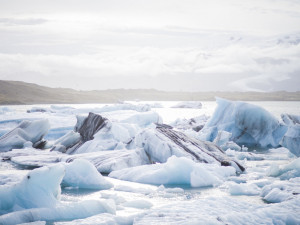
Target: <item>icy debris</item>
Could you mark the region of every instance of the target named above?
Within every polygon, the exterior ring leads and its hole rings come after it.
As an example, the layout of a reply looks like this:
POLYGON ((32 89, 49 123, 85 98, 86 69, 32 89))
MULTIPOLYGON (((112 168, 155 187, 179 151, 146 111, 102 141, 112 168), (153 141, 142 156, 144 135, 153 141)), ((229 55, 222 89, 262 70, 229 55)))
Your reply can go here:
POLYGON ((238 171, 244 171, 244 168, 236 162, 227 157, 225 153, 218 147, 214 144, 210 142, 205 142, 189 137, 182 133, 174 130, 170 127, 166 125, 157 125, 156 129, 151 128, 143 130, 136 138, 136 142, 138 147, 143 147, 149 158, 153 162, 159 162, 163 163, 167 161, 170 156, 174 155, 180 157, 186 157, 198 162, 207 163, 217 163, 221 165, 227 166, 231 165, 236 167, 238 171))
POLYGON ((145 112, 133 114, 133 115, 125 119, 119 121, 122 123, 135 124, 136 124, 141 127, 146 127, 152 124, 152 123, 156 123, 161 124, 163 121, 161 117, 160 117, 158 113, 151 111, 147 112, 145 112))
POLYGON ((128 207, 140 209, 150 209, 153 205, 152 203, 146 200, 140 199, 141 200, 136 200, 128 201, 122 204, 123 206, 128 207))
POLYGON ((216 186, 222 183, 228 176, 235 175, 236 171, 233 167, 222 167, 218 165, 214 164, 203 164, 197 163, 189 159, 184 157, 178 158, 175 156, 173 156, 168 159, 166 163, 140 166, 111 172, 108 176, 118 179, 142 183, 153 184, 187 184, 193 187, 216 186))
POLYGON ((180 102, 177 104, 171 107, 172 108, 192 108, 201 109, 202 107, 202 103, 198 101, 183 101, 185 102, 180 102))
POLYGON ((229 192, 232 195, 246 195, 250 196, 255 195, 259 195, 260 193, 260 189, 257 185, 253 184, 242 183, 238 184, 233 182, 230 182, 227 184, 229 192))
POLYGON ((102 173, 109 173, 112 171, 136 166, 148 164, 150 163, 148 158, 144 150, 142 149, 135 149, 131 150, 123 149, 121 150, 107 151, 103 151, 87 153, 77 154, 69 156, 66 156, 63 160, 67 162, 69 162, 77 158, 81 158, 89 160, 90 162, 94 164, 98 171, 102 173))
POLYGON ((255 161, 264 160, 264 157, 262 155, 256 154, 252 152, 238 152, 234 150, 228 149, 227 149, 225 153, 227 153, 225 154, 231 157, 234 157, 239 160, 243 160, 246 159, 251 161, 255 161))
POLYGON ((49 109, 50 108, 35 107, 30 108, 32 109, 27 110, 27 113, 32 113, 39 112, 43 113, 48 112, 48 113, 52 113, 54 112, 49 109))
POLYGON ((213 115, 202 130, 200 130, 202 139, 213 141, 216 137, 219 131, 226 131, 232 133, 230 140, 235 142, 240 145, 266 147, 271 146, 275 147, 278 146, 287 129, 286 125, 281 124, 275 117, 263 108, 245 102, 233 101, 217 98, 218 105, 213 115))
POLYGON ((57 151, 65 153, 67 150, 68 149, 72 147, 79 142, 80 142, 81 138, 80 134, 78 132, 70 131, 63 136, 55 141, 53 145, 54 145, 51 150, 52 151, 57 151))
POLYGON ((298 124, 300 124, 300 116, 296 115, 286 114, 282 114, 281 117, 283 121, 286 125, 291 126, 298 124))
POLYGON ((9 112, 10 112, 14 111, 8 107, 0 107, 0 115, 3 114, 5 114, 9 112))
POLYGON ((108 112, 120 110, 132 110, 140 112, 144 112, 149 111, 151 110, 151 106, 148 104, 136 104, 138 105, 127 103, 123 103, 125 104, 121 104, 107 105, 103 107, 98 109, 97 112, 98 113, 108 112))
POLYGON ((27 121, 23 121, 15 128, 9 132, 0 137, 0 152, 9 151, 15 148, 23 148, 25 143, 29 141, 32 143, 34 147, 36 147, 40 144, 42 139, 46 134, 50 128, 49 120, 45 119, 41 119, 43 120, 27 121))
POLYGON ((298 177, 299 178, 295 178, 288 180, 290 181, 275 181, 274 183, 267 185, 264 186, 261 192, 261 197, 268 202, 275 203, 286 201, 291 199, 296 198, 300 195, 300 185, 299 187, 300 178, 298 177))
POLYGON ((88 161, 84 159, 76 159, 70 163, 66 163, 65 166, 66 173, 63 179, 63 185, 66 186, 89 189, 102 189, 100 190, 107 189, 113 187, 113 184, 106 180, 97 170, 93 164, 88 161))
POLYGON ((36 208, 19 211, 10 213, 0 216, 0 224, 11 225, 18 224, 26 222, 41 221, 39 220, 48 221, 57 221, 82 219, 88 217, 96 215, 102 213, 106 213, 115 214, 115 210, 116 211, 114 202, 109 200, 104 201, 96 200, 87 200, 79 202, 74 202, 70 204, 60 204, 55 207, 45 208, 36 208))
POLYGON ((192 118, 190 119, 181 119, 179 118, 174 121, 175 122, 170 123, 170 125, 180 130, 183 130, 192 129, 197 132, 201 130, 202 129, 209 118, 209 117, 205 115, 200 115, 202 116, 192 118))
POLYGON ((280 179, 284 180, 288 180, 292 178, 299 177, 300 177, 300 158, 297 158, 288 164, 279 166, 280 165, 274 164, 268 169, 267 175, 275 177, 280 177, 280 179))
POLYGON ((299 213, 300 207, 299 198, 276 204, 261 204, 253 203, 250 201, 245 201, 240 198, 236 198, 220 196, 213 196, 211 197, 201 198, 196 200, 172 202, 172 203, 159 207, 153 208, 143 214, 141 214, 135 219, 134 224, 139 225, 145 224, 149 225, 162 224, 204 224, 217 224, 215 225, 228 224, 236 225, 245 224, 300 224, 300 217, 299 213))
MULTIPOLYGON (((50 167, 44 167, 30 171, 23 179, 21 182, 11 186, 0 186, 0 210, 6 211, 8 212, 17 209, 42 208, 40 207, 55 207, 60 197, 61 190, 60 188, 60 184, 62 180, 65 173, 65 169, 63 165, 57 165, 50 167)), ((0 221, 1 224, 1 218, 0 221)))

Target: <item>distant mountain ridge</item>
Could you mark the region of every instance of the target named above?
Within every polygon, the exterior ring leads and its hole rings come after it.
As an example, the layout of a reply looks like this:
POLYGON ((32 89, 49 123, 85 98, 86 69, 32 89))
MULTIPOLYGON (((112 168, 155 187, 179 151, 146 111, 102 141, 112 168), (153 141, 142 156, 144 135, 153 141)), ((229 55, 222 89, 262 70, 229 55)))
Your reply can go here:
POLYGON ((78 91, 73 89, 63 88, 53 88, 42 86, 35 84, 18 81, 8 81, 0 80, 0 105, 25 104, 56 104, 67 103, 71 104, 90 103, 115 103, 121 101, 139 100, 146 101, 195 101, 206 101, 215 100, 216 96, 232 100, 251 101, 300 101, 300 91, 296 92, 287 92, 283 91, 279 92, 270 92, 266 93, 256 92, 169 92, 150 89, 115 89, 87 91, 78 91))

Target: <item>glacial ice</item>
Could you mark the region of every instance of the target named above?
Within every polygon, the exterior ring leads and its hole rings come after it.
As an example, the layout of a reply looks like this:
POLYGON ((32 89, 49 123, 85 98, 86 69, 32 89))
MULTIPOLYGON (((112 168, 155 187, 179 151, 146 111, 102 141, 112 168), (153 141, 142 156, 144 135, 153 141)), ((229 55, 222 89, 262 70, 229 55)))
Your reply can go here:
POLYGON ((108 181, 99 173, 94 165, 88 161, 84 159, 76 159, 70 163, 66 163, 65 166, 65 175, 62 182, 64 186, 69 186, 78 188, 91 189, 108 189, 114 186, 108 181))
POLYGON ((222 167, 216 164, 203 164, 197 163, 192 160, 185 157, 179 157, 173 156, 168 159, 166 163, 158 164, 146 165, 130 168, 114 171, 109 174, 109 176, 118 179, 142 183, 162 185, 160 184, 187 184, 193 187, 216 186, 220 184, 228 177, 236 174, 235 168, 231 167, 222 167))
POLYGON ((300 158, 297 158, 290 162, 290 163, 283 165, 280 166, 276 164, 273 164, 269 169, 267 175, 275 177, 278 177, 283 180, 288 180, 292 178, 299 177, 300 177, 300 158))
POLYGON ((9 225, 13 225, 28 222, 26 223, 37 221, 50 221, 73 220, 80 219, 96 215, 96 214, 105 213, 115 214, 115 210, 116 211, 114 202, 109 200, 105 201, 97 200, 85 200, 83 201, 70 203, 68 204, 60 204, 55 207, 41 208, 35 208, 13 212, 0 216, 0 224, 9 225))
POLYGON ((9 185, 0 186, 0 210, 9 212, 10 211, 20 209, 40 208, 49 207, 55 207, 60 197, 61 190, 60 188, 60 184, 62 180, 65 173, 65 169, 63 165, 58 165, 53 166, 49 167, 44 167, 30 171, 23 179, 22 181, 14 185, 8 186, 9 185))
POLYGON ((179 118, 172 122, 170 125, 180 130, 183 130, 192 129, 197 132, 201 130, 202 129, 209 118, 209 117, 205 115, 203 115, 189 119, 181 119, 179 118))
POLYGON ((163 163, 167 161, 170 156, 174 155, 180 157, 186 157, 198 162, 211 163, 215 163, 226 166, 233 165, 239 172, 245 170, 239 163, 232 160, 218 147, 214 144, 210 142, 205 142, 189 137, 182 133, 173 129, 166 125, 157 125, 155 129, 153 128, 149 128, 144 130, 136 136, 136 142, 137 146, 144 148, 149 157, 152 162, 159 162, 163 163))
POLYGON ((13 149, 14 148, 23 148, 25 143, 29 141, 33 143, 33 145, 37 145, 46 134, 50 128, 49 120, 45 119, 41 119, 43 120, 27 121, 23 121, 15 128, 9 132, 0 137, 0 152, 9 151, 13 149))
POLYGON ((218 105, 213 115, 205 125, 205 126, 200 132, 200 137, 206 140, 213 141, 216 137, 219 131, 225 131, 229 132, 233 135, 230 140, 235 142, 240 145, 267 147, 271 146, 275 147, 278 146, 287 129, 286 125, 281 124, 271 113, 260 107, 248 103, 236 101, 231 101, 219 98, 216 99, 218 105))
POLYGON ((289 149, 292 153, 298 157, 300 156, 300 124, 296 124, 288 127, 288 130, 284 136, 281 141, 281 145, 289 149))

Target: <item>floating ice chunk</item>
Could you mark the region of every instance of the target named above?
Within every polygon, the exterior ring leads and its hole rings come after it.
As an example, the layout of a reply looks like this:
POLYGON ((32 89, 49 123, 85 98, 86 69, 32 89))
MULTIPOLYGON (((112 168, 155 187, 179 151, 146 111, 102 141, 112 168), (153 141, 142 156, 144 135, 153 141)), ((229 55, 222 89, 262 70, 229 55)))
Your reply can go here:
POLYGON ((100 213, 102 214, 97 214, 97 215, 82 219, 78 219, 70 221, 56 222, 55 221, 55 225, 107 225, 128 224, 133 224, 133 220, 132 218, 132 223, 126 223, 123 221, 120 223, 116 223, 115 217, 108 213, 100 213), (122 223, 123 222, 125 223, 122 223))
POLYGON ((49 109, 50 108, 35 107, 30 108, 32 109, 27 110, 27 113, 32 113, 39 112, 43 113, 47 112, 51 113, 54 112, 49 109))
POLYGON ((0 114, 5 114, 9 112, 10 112, 14 111, 10 108, 8 107, 0 107, 0 114))
POLYGON ((85 200, 85 201, 68 204, 61 204, 55 207, 51 208, 38 208, 30 209, 14 212, 0 216, 0 224, 11 225, 18 224, 26 222, 41 221, 39 220, 47 221, 70 220, 80 219, 96 215, 96 214, 105 213, 115 214, 116 208, 115 210, 115 205, 113 201, 105 200, 107 201, 93 200, 85 200))
POLYGON ((201 116, 196 117, 186 120, 188 119, 181 119, 179 118, 174 121, 175 122, 170 123, 170 125, 178 129, 183 130, 192 129, 197 132, 201 130, 202 129, 209 118, 209 117, 205 115, 201 115, 201 116))
POLYGON ((291 178, 298 177, 300 177, 300 158, 297 158, 288 164, 279 166, 277 164, 273 164, 269 169, 267 173, 269 176, 278 177, 279 175, 280 179, 287 180, 291 178))
POLYGON ((160 164, 156 164, 140 166, 116 171, 111 172, 109 176, 119 179, 143 183, 154 184, 188 184, 194 187, 209 186, 219 185, 223 179, 231 175, 235 175, 236 170, 232 167, 222 167, 218 165, 214 164, 203 164, 197 163, 189 159, 184 157, 178 158, 175 156, 171 156, 166 163, 160 164))
POLYGON ((108 189, 112 187, 113 185, 102 176, 97 170, 93 164, 88 161, 84 159, 75 159, 73 162, 65 164, 66 173, 63 179, 63 185, 68 186, 89 189, 108 189))
POLYGON ((213 141, 213 143, 214 143, 219 146, 225 145, 228 141, 229 143, 229 141, 232 136, 232 134, 226 131, 218 131, 218 133, 216 137, 213 141))
POLYGON ((79 133, 78 132, 70 131, 63 136, 54 142, 54 145, 51 150, 52 151, 66 152, 67 149, 72 147, 76 144, 81 140, 81 137, 79 133))
POLYGON ((202 135, 201 136, 207 140, 213 141, 217 135, 219 131, 226 131, 232 133, 231 141, 233 141, 240 145, 253 146, 258 145, 262 147, 272 146, 274 147, 278 146, 280 141, 287 130, 287 127, 279 122, 276 118, 263 108, 245 102, 233 101, 217 98, 218 105, 213 115, 201 131, 202 135))
POLYGON ((250 152, 238 152, 234 150, 229 149, 225 151, 227 152, 225 153, 229 156, 237 158, 235 159, 243 160, 245 159, 253 161, 264 160, 264 157, 261 155, 250 152))
POLYGON ((287 181, 277 181, 268 185, 264 186, 261 192, 261 195, 264 199, 265 200, 269 202, 276 203, 286 201, 295 198, 297 198, 300 192, 300 185, 299 187, 300 178, 294 178, 287 181))
POLYGON ((12 186, 4 186, 0 187, 0 210, 9 211, 13 209, 25 209, 43 207, 54 207, 60 197, 60 191, 61 193, 60 184, 64 176, 65 170, 64 165, 56 165, 51 167, 44 167, 31 171, 25 176, 21 182, 12 186))
POLYGON ((173 155, 180 157, 185 157, 193 159, 195 161, 205 163, 217 163, 226 166, 232 165, 237 167, 238 171, 244 171, 244 168, 236 162, 227 157, 225 153, 218 147, 214 144, 210 142, 204 142, 190 137, 178 131, 173 130, 170 126, 166 125, 157 125, 156 129, 151 128, 143 130, 140 134, 136 136, 136 143, 138 147, 143 147, 148 155, 150 160, 154 162, 161 162, 163 163, 167 161, 167 159, 173 155))
POLYGON ((282 114, 281 117, 283 121, 286 125, 291 126, 298 124, 300 124, 300 116, 288 114, 282 114))
POLYGON ((257 185, 253 184, 251 184, 243 183, 239 184, 231 182, 227 184, 229 191, 230 194, 233 195, 259 195, 260 193, 260 189, 257 185))
POLYGON ((97 110, 98 113, 107 112, 115 111, 120 110, 132 110, 140 112, 144 112, 152 110, 151 109, 150 105, 146 104, 138 104, 136 105, 128 103, 123 103, 125 104, 121 104, 107 105, 97 110))
POLYGON ((23 148, 25 143, 29 141, 33 143, 33 145, 37 145, 45 135, 48 131, 50 127, 49 121, 46 119, 41 119, 43 120, 29 121, 24 121, 19 124, 16 128, 0 137, 0 152, 9 151, 13 149, 14 148, 23 148))
POLYGON ((150 209, 153 205, 152 203, 146 200, 141 199, 139 200, 134 200, 123 203, 123 206, 128 207, 142 209, 150 209))
POLYGON ((280 202, 285 201, 292 198, 293 197, 292 193, 288 193, 281 190, 277 188, 272 189, 267 195, 265 195, 263 199, 267 201, 272 203, 276 203, 280 202))
POLYGON ((120 121, 120 122, 125 123, 136 124, 140 126, 141 127, 145 127, 153 123, 161 123, 163 122, 161 117, 160 117, 158 113, 151 111, 150 112, 146 112, 140 113, 135 114, 127 118, 120 121))
POLYGON ((292 153, 298 157, 300 156, 300 124, 295 124, 297 125, 289 126, 288 130, 284 136, 281 142, 281 145, 289 149, 292 153))
POLYGON ((172 108, 194 108, 201 109, 202 107, 202 103, 198 101, 183 101, 185 102, 180 102, 177 104, 171 107, 172 108))

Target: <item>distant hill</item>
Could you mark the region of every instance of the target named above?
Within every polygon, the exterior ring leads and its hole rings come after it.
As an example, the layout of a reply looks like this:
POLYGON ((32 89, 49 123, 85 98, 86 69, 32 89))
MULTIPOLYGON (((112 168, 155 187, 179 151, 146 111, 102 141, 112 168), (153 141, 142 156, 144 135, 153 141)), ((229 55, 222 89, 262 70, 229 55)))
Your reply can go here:
POLYGON ((300 101, 300 92, 272 92, 268 93, 254 92, 168 92, 151 89, 118 89, 106 90, 84 91, 79 91, 71 89, 61 88, 51 88, 34 84, 17 81, 8 81, 0 80, 0 105, 25 104, 45 104, 74 103, 115 103, 119 101, 142 100, 165 101, 169 100, 186 101, 204 101, 215 100, 215 96, 233 100, 252 101, 300 101))

